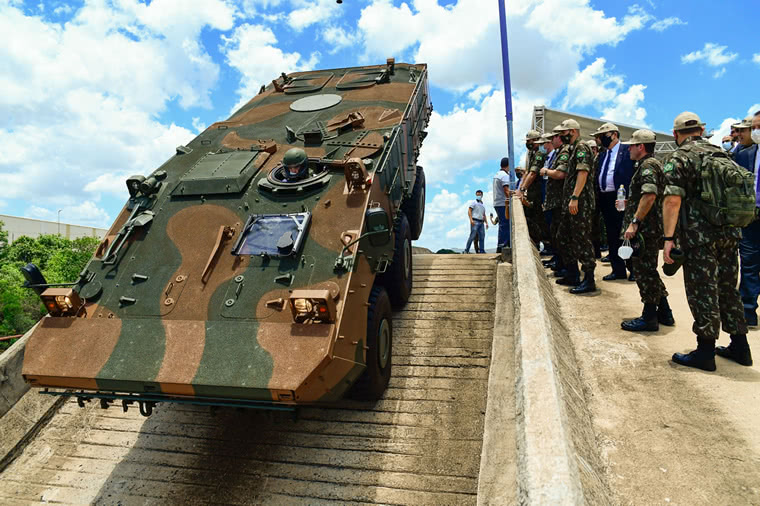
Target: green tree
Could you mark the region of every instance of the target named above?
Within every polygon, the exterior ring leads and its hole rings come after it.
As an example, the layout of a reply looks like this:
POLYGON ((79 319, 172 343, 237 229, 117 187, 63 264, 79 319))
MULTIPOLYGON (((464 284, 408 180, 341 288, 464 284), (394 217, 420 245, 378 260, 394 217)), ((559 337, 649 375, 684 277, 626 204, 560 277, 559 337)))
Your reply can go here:
POLYGON ((0 221, 0 263, 4 257, 7 250, 8 244, 8 232, 4 228, 4 222, 0 221))

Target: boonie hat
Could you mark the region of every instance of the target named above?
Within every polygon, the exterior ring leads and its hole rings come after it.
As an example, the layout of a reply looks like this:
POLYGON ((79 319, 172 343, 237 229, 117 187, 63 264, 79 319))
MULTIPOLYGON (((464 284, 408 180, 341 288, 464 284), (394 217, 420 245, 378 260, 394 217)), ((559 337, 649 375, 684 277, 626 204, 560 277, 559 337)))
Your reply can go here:
POLYGON ((552 137, 561 133, 561 132, 565 130, 563 129, 561 124, 559 124, 552 129, 552 137))
POLYGON ((595 148, 599 148, 594 140, 587 140, 583 142, 592 149, 595 148))
POLYGON ((580 130, 580 125, 576 120, 572 119, 565 119, 559 126, 560 131, 566 131, 574 129, 576 129, 580 130))
POLYGON ((552 137, 553 137, 553 133, 546 132, 542 134, 538 140, 539 143, 543 143, 550 142, 552 137))
POLYGON ((541 137, 541 133, 535 130, 529 130, 526 134, 526 141, 535 140, 540 138, 541 137))
POLYGON ((608 122, 603 124, 592 134, 594 136, 610 132, 618 132, 619 134, 619 130, 617 126, 612 123, 608 122))
POLYGON ((703 127, 706 123, 702 123, 698 115, 692 112, 683 112, 676 117, 674 121, 673 130, 677 131, 690 129, 698 127, 703 127))
POLYGON ((622 142, 622 144, 628 145, 647 144, 656 142, 656 135, 653 131, 646 129, 641 129, 633 132, 632 137, 629 141, 622 142))
POLYGON ((751 116, 747 116, 749 117, 743 118, 745 119, 731 126, 734 128, 739 129, 750 129, 752 126, 752 121, 753 117, 751 116))

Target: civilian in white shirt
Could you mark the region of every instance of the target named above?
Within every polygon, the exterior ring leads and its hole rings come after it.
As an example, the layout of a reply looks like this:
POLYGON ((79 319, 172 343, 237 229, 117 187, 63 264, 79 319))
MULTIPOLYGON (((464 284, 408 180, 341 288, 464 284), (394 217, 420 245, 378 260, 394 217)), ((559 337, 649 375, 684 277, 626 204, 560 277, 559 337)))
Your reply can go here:
POLYGON ((501 159, 499 172, 493 178, 493 205, 499 220, 498 239, 497 244, 497 252, 501 252, 503 247, 510 247, 510 227, 507 204, 510 197, 510 187, 511 177, 509 171, 509 159, 505 157, 501 159))
POLYGON ((485 232, 488 227, 488 223, 486 219, 486 212, 485 207, 482 201, 483 193, 481 190, 476 190, 476 200, 471 202, 468 208, 468 215, 470 223, 470 234, 466 244, 465 253, 469 253, 473 241, 475 241, 475 247, 476 253, 485 253, 485 232))

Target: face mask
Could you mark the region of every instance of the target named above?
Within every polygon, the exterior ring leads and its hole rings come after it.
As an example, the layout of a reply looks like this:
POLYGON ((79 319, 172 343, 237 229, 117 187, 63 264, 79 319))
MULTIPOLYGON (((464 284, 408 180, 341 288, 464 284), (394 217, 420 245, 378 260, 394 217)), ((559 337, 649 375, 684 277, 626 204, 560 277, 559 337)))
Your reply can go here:
POLYGON ((541 145, 539 148, 539 152, 543 154, 546 154, 547 152, 547 148, 546 150, 545 146, 541 145))
POLYGON ((559 136, 564 144, 569 144, 571 141, 571 134, 568 134, 564 135, 559 136))
POLYGON ((759 144, 760 144, 760 129, 753 129, 751 133, 751 138, 754 143, 759 144))
POLYGON ((482 196, 477 196, 476 194, 476 199, 478 202, 482 201, 482 196))
POLYGON ((728 151, 729 150, 733 147, 733 143, 729 141, 725 142, 724 141, 722 145, 724 149, 728 151))
POLYGON ((600 140, 601 143, 604 148, 608 148, 612 141, 612 140, 611 136, 610 136, 604 135, 606 136, 602 136, 600 140))

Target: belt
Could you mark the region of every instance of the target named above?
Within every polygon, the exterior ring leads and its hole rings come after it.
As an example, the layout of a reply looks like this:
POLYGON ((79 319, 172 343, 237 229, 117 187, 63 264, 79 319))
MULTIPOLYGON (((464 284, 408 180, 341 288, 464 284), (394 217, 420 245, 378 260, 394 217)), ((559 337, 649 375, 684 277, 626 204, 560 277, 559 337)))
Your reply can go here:
POLYGON ((484 220, 473 218, 473 221, 479 222, 483 222, 484 220))

